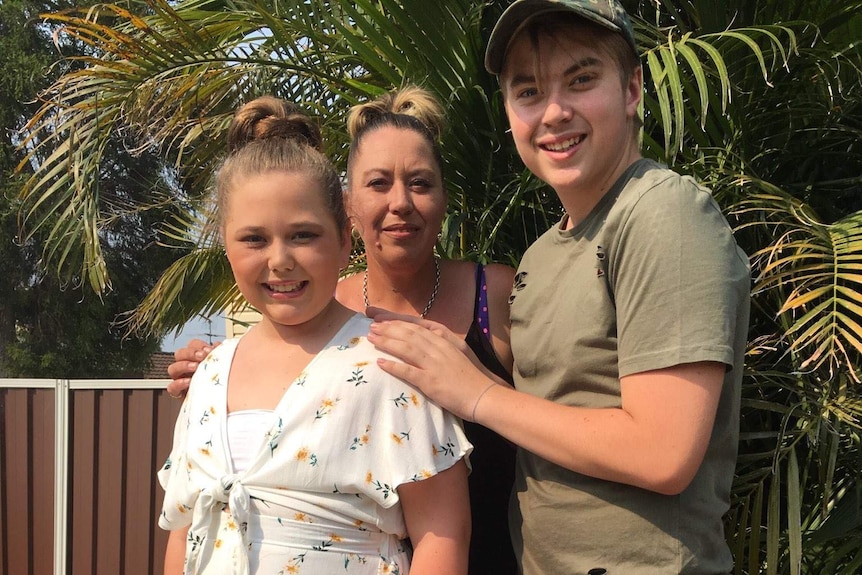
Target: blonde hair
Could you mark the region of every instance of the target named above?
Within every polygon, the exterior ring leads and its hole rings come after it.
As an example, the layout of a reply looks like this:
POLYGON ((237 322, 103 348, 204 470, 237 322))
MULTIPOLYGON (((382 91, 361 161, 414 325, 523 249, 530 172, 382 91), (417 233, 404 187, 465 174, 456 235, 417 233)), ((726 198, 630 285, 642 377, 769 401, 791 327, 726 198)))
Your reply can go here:
POLYGON ((320 182, 325 194, 326 205, 340 231, 345 228, 348 220, 344 206, 341 182, 332 164, 322 152, 323 139, 318 125, 295 104, 269 96, 262 96, 244 105, 236 112, 228 130, 227 155, 216 175, 216 204, 219 216, 219 223, 223 225, 228 197, 236 178, 260 175, 272 171, 299 172, 307 174, 320 182))
POLYGON ((443 164, 439 144, 444 127, 445 111, 434 95, 422 88, 415 86, 408 86, 384 94, 374 100, 352 107, 348 116, 347 127, 351 141, 348 157, 348 176, 350 173, 354 158, 364 136, 380 128, 387 127, 413 131, 422 136, 430 146, 438 167, 442 171, 443 164))

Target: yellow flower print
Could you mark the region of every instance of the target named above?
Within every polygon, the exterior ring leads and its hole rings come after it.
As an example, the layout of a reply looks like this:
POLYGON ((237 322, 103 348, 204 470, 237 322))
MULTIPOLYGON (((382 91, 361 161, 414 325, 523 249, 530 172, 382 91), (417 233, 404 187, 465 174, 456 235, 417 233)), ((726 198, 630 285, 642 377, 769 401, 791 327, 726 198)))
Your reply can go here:
POLYGON ((410 435, 409 437, 410 432, 409 432, 391 433, 391 437, 394 442, 399 445, 403 445, 402 444, 404 440, 410 441, 410 435))
POLYGON ((331 540, 335 542, 341 542, 342 540, 342 538, 336 534, 332 533, 334 534, 330 534, 331 540))
POLYGON ((199 449, 200 453, 207 456, 210 456, 210 451, 208 447, 203 447, 199 449))
POLYGON ((364 433, 361 434, 353 439, 351 446, 348 448, 351 450, 355 450, 366 445, 370 442, 370 437, 369 433, 371 428, 371 424, 366 425, 364 433))
POLYGON ((334 407, 340 400, 339 398, 333 399, 327 398, 322 401, 320 406, 317 411, 315 416, 315 420, 320 419, 331 413, 334 407))
POLYGON ((363 368, 369 362, 359 362, 355 365, 355 369, 351 372, 351 377, 347 379, 347 383, 352 383, 356 387, 362 384, 367 383, 367 381, 364 377, 363 368))
POLYGON ((312 466, 316 466, 318 462, 316 454, 312 453, 305 447, 299 449, 295 456, 298 461, 304 462, 308 462, 312 466))
POLYGON ((281 571, 279 571, 277 575, 283 575, 296 574, 300 572, 300 566, 304 561, 305 557, 305 553, 292 557, 289 561, 281 571))
POLYGON ((360 368, 365 366, 369 364, 369 362, 367 361, 359 361, 361 362, 356 362, 354 365, 355 367, 360 368))
POLYGON ((233 530, 237 530, 237 525, 234 519, 229 519, 226 524, 227 528, 233 530))
POLYGON ((429 478, 433 476, 431 472, 427 470, 422 470, 419 474, 415 474, 411 477, 411 481, 421 481, 429 478))
POLYGON ((217 539, 214 543, 215 548, 220 548, 222 545, 222 541, 221 539, 217 539))
POLYGON ((402 407, 407 408, 409 404, 409 399, 403 392, 397 397, 390 400, 394 402, 396 407, 402 407))
POLYGON ((302 512, 298 512, 294 514, 294 520, 298 522, 301 522, 312 523, 311 519, 306 513, 302 512))
POLYGON ((347 570, 351 562, 355 561, 360 564, 367 564, 367 557, 353 553, 347 553, 344 562, 344 566, 345 570, 347 570))
POLYGON ((340 345, 336 348, 341 351, 354 347, 360 343, 362 338, 360 337, 353 337, 345 344, 340 345))
POLYGON ((369 484, 373 481, 373 477, 372 472, 368 471, 366 475, 365 482, 365 483, 369 484))
POLYGON ((419 400, 418 396, 414 393, 412 393, 410 398, 413 405, 418 407, 419 405, 419 400))
POLYGON ((438 446, 432 446, 432 452, 435 457, 440 453, 442 453, 450 457, 455 457, 455 446, 451 439, 447 438, 446 442, 438 446))
POLYGON ((387 499, 394 489, 391 485, 384 483, 378 480, 374 480, 368 481, 371 477, 371 473, 369 472, 366 478, 367 482, 373 485, 376 491, 382 492, 383 499, 387 499))

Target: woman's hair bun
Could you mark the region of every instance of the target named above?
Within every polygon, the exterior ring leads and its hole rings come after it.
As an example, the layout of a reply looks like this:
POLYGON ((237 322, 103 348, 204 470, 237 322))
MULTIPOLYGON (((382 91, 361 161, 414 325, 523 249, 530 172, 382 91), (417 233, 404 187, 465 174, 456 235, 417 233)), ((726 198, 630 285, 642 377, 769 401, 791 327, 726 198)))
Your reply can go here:
POLYGON ((318 151, 322 151, 323 141, 319 126, 301 108, 290 102, 270 96, 262 96, 242 106, 236 113, 228 130, 227 151, 231 154, 253 141, 274 138, 293 140, 307 145, 318 151))
POLYGON ((442 107, 434 95, 422 88, 415 86, 407 86, 398 90, 387 92, 374 100, 354 106, 350 111, 347 124, 349 136, 353 140, 364 131, 370 127, 386 123, 394 116, 408 116, 414 118, 425 127, 435 143, 439 141, 443 131, 445 114, 442 107))

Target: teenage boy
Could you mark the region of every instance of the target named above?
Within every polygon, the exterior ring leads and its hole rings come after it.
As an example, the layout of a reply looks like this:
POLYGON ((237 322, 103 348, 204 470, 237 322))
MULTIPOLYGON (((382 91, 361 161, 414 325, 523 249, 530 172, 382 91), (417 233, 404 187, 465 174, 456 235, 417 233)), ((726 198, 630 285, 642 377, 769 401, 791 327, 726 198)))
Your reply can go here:
POLYGON ((730 228, 708 190, 640 155, 638 110, 644 81, 629 18, 614 0, 516 0, 494 27, 486 54, 486 69, 498 76, 512 135, 525 165, 557 192, 567 215, 524 253, 510 300, 515 389, 507 387, 464 355, 463 343, 436 323, 397 317, 374 309, 371 341, 406 362, 382 361, 386 370, 410 382, 455 414, 489 427, 519 446, 517 477, 510 518, 513 539, 525 575, 604 573, 619 575, 729 573, 733 560, 723 537, 722 516, 728 508, 737 450, 740 387, 747 331, 750 283, 748 261, 733 239, 730 228))

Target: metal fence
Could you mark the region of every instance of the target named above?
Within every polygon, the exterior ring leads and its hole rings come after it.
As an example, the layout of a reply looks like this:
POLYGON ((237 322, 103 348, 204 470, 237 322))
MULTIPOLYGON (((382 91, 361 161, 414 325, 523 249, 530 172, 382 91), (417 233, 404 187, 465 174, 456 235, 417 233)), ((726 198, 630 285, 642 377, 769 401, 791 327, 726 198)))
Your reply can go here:
POLYGON ((146 575, 162 572, 167 533, 156 527, 163 494, 154 476, 171 449, 173 426, 181 403, 168 397, 165 391, 166 380, 38 380, 0 379, 0 564, 0 575, 146 575))

